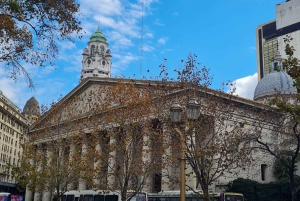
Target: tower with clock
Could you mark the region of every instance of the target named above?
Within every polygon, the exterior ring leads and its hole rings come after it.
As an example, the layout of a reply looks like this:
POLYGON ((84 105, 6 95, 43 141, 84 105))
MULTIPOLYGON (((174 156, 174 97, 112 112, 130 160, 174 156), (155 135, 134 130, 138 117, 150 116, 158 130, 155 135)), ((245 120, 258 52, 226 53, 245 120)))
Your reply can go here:
POLYGON ((88 47, 84 49, 83 53, 82 68, 80 80, 81 81, 88 77, 111 77, 111 53, 109 49, 108 50, 108 45, 107 40, 103 33, 100 31, 100 27, 98 27, 97 31, 93 34, 92 34, 88 43, 88 47))

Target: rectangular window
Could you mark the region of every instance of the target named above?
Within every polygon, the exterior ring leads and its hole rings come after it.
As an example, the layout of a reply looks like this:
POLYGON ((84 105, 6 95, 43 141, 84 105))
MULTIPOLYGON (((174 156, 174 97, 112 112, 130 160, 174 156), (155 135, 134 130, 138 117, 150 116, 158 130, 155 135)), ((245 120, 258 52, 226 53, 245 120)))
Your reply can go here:
POLYGON ((266 180, 266 176, 267 166, 266 164, 262 164, 261 167, 261 180, 264 181, 266 180))
POLYGON ((118 195, 106 195, 105 197, 105 201, 118 201, 118 195))
POLYGON ((104 201, 104 195, 95 195, 94 197, 94 201, 104 201))

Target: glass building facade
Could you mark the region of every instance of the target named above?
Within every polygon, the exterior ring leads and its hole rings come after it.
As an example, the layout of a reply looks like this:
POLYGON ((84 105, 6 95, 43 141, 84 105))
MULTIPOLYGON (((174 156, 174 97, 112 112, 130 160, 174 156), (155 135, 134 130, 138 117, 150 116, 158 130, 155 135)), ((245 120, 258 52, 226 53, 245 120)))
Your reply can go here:
POLYGON ((277 52, 278 45, 278 41, 277 38, 271 38, 273 39, 266 40, 263 45, 263 64, 264 68, 263 71, 264 76, 270 73, 271 71, 271 69, 272 63, 277 52))
POLYGON ((258 26, 256 30, 256 42, 257 56, 258 76, 258 80, 259 80, 265 76, 266 74, 270 73, 272 61, 277 52, 278 45, 277 34, 276 26, 276 22, 277 21, 273 20, 271 21, 266 23, 258 26))

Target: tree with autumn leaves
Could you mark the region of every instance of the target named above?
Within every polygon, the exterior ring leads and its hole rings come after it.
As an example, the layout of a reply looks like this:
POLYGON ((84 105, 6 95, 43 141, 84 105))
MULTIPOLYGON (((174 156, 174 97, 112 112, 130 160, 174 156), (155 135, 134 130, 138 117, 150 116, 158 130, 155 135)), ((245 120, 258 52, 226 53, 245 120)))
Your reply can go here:
MULTIPOLYGON (((252 159, 247 148, 250 144, 245 144, 244 140, 247 134, 243 130, 244 121, 240 119, 240 115, 248 112, 236 96, 232 95, 234 91, 225 94, 224 91, 212 90, 208 88, 212 82, 212 78, 209 74, 209 69, 205 67, 199 68, 196 55, 189 54, 186 61, 182 60, 183 68, 176 70, 178 76, 174 79, 168 79, 174 82, 170 90, 174 92, 175 99, 171 100, 183 108, 182 120, 175 122, 166 121, 173 136, 172 146, 170 148, 175 155, 173 158, 174 169, 178 168, 179 163, 178 160, 181 147, 180 142, 183 138, 185 141, 185 158, 180 160, 186 160, 186 190, 192 190, 205 200, 209 200, 211 195, 209 194, 210 186, 221 181, 228 176, 232 176, 245 169, 252 159), (197 119, 187 119, 187 104, 197 105, 198 109, 197 119), (199 194, 197 189, 202 189, 203 194, 199 194)), ((179 175, 174 174, 169 177, 174 181, 180 182, 179 175)))
POLYGON ((99 88, 94 91, 96 101, 91 106, 92 115, 90 120, 92 132, 98 134, 101 129, 100 140, 95 140, 91 147, 95 147, 94 155, 88 154, 91 158, 97 159, 95 163, 90 165, 90 170, 87 166, 86 174, 94 177, 87 180, 94 182, 90 185, 98 189, 119 190, 123 201, 142 191, 142 190, 151 189, 152 179, 153 175, 159 172, 163 166, 167 165, 167 161, 162 161, 161 158, 166 146, 161 142, 162 132, 161 123, 159 119, 163 103, 161 98, 163 94, 160 83, 151 82, 146 80, 138 81, 121 79, 113 86, 99 88), (100 183, 101 176, 107 178, 100 183), (135 193, 128 194, 129 189, 135 193), (101 128, 97 122, 101 122, 101 128))
POLYGON ((73 100, 65 102, 62 106, 58 103, 53 103, 48 111, 48 109, 43 110, 44 113, 38 121, 36 126, 28 134, 26 139, 22 145, 23 153, 19 160, 20 165, 17 166, 10 164, 7 167, 12 173, 21 190, 26 190, 26 196, 32 196, 36 199, 50 200, 54 195, 59 198, 67 189, 75 184, 78 180, 78 176, 82 170, 82 167, 77 164, 81 161, 80 149, 76 148, 81 145, 82 141, 81 137, 79 137, 80 129, 79 125, 85 124, 84 121, 80 121, 80 124, 76 121, 76 113, 73 112, 73 100))
POLYGON ((58 55, 58 41, 67 40, 71 41, 74 34, 79 35, 81 30, 80 23, 78 19, 79 11, 79 4, 72 0, 61 1, 39 0, 1 0, 0 5, 0 62, 2 62, 8 73, 11 78, 16 81, 21 74, 24 75, 30 88, 34 87, 33 82, 24 64, 29 64, 33 66, 42 67, 48 65, 55 66, 55 59, 58 55))

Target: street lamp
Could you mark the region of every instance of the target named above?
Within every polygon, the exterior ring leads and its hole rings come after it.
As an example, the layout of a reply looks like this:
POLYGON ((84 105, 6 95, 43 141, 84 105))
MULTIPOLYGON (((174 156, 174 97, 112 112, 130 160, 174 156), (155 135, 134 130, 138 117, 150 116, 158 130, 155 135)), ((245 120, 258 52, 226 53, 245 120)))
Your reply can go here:
MULTIPOLYGON (((180 201, 185 201, 185 158, 186 146, 185 148, 186 140, 186 133, 192 132, 193 126, 190 125, 187 131, 182 132, 176 127, 173 129, 180 135, 181 147, 181 159, 180 157, 181 164, 181 168, 180 175, 181 173, 180 186, 180 201)), ((191 99, 187 105, 186 110, 188 119, 193 121, 198 119, 200 114, 200 108, 199 104, 195 99, 191 99)), ((172 122, 177 123, 181 121, 182 117, 183 108, 177 103, 175 103, 171 106, 170 111, 170 117, 172 122)))

